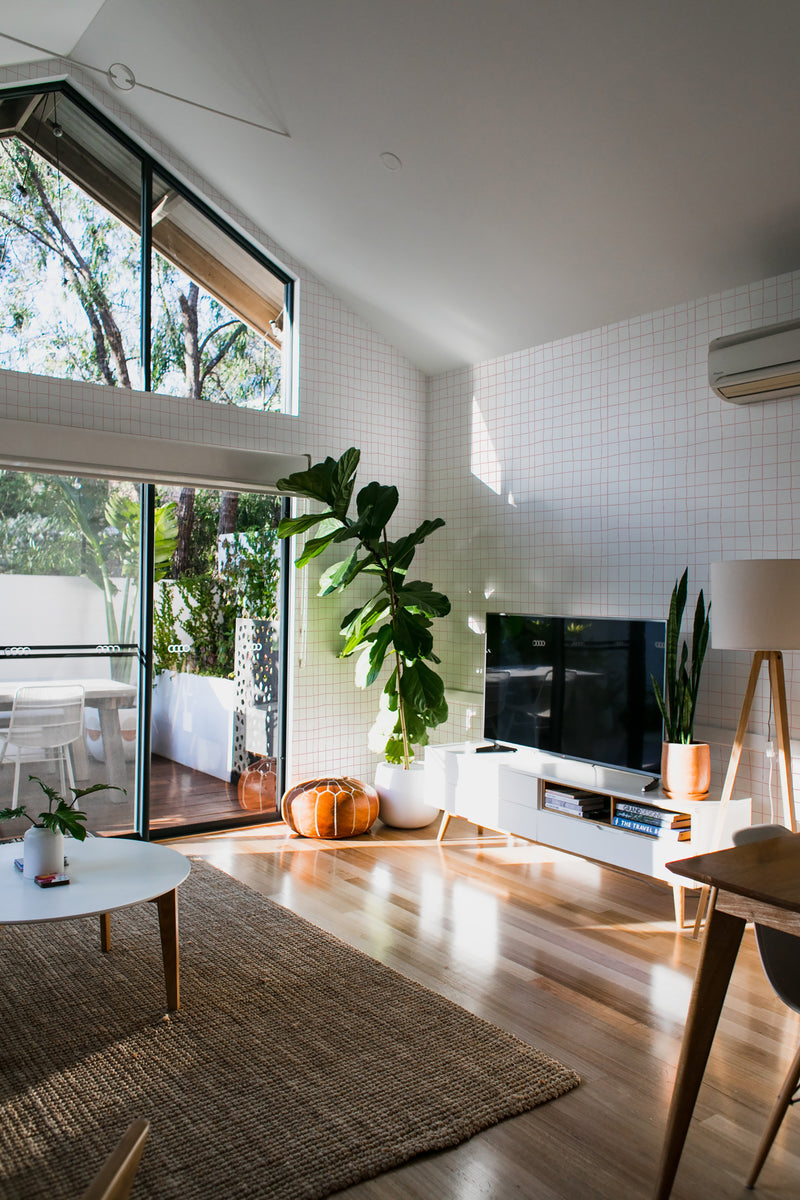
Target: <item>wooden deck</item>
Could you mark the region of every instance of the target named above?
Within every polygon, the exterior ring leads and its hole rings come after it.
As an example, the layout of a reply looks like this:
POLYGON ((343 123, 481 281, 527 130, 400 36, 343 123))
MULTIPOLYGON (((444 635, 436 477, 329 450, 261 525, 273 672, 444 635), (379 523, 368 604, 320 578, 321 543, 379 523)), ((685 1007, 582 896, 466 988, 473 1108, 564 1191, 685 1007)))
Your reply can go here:
MULTIPOLYGON (((239 826, 252 821, 254 814, 241 808, 238 801, 237 786, 161 757, 153 756, 151 764, 150 809, 151 836, 158 837, 161 829, 182 829, 189 833, 195 828, 222 821, 230 821, 239 826)), ((94 793, 81 802, 88 815, 88 827, 96 833, 109 836, 131 833, 134 826, 134 764, 129 762, 128 794, 116 791, 94 793)), ((20 803, 30 805, 32 812, 39 812, 46 801, 36 787, 24 778, 20 792, 20 803)), ((13 767, 5 763, 0 768, 0 807, 11 802, 13 767)), ((80 786, 105 782, 105 764, 90 759, 90 778, 78 780, 80 786)), ((0 839, 22 836, 28 824, 20 820, 0 824, 0 839)), ((58 787, 58 777, 46 768, 41 771, 48 782, 58 787)), ((264 814, 263 820, 269 821, 272 814, 264 814)))
POLYGON ((250 816, 238 805, 237 784, 230 784, 167 759, 153 755, 151 763, 150 804, 150 826, 153 833, 160 829, 182 826, 203 825, 221 820, 240 819, 250 816))

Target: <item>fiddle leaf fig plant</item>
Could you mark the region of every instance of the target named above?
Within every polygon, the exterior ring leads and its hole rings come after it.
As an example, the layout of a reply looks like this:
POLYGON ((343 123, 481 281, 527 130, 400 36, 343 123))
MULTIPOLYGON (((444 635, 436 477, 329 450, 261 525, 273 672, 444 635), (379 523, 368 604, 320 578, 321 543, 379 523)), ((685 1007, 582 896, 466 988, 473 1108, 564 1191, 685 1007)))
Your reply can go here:
POLYGON ((369 599, 346 614, 340 631, 345 643, 338 657, 347 658, 360 649, 355 682, 362 688, 375 683, 387 658, 392 667, 381 694, 381 708, 369 741, 374 749, 376 736, 383 743, 386 761, 408 768, 414 756, 413 745, 425 746, 429 730, 446 720, 448 713, 442 678, 427 664, 441 662, 433 650, 432 623, 450 611, 449 599, 426 582, 408 579, 408 572, 418 546, 445 523, 441 517, 425 521, 409 534, 392 541, 386 529, 399 500, 397 487, 370 482, 355 495, 355 515, 349 515, 360 457, 360 450, 351 447, 337 460, 330 457, 308 469, 277 481, 280 489, 324 504, 324 511, 281 520, 277 533, 281 539, 316 529, 316 536, 307 540, 295 564, 301 569, 332 545, 344 544, 348 554, 325 570, 320 579, 319 596, 327 596, 345 590, 362 573, 376 586, 369 599))
POLYGON ((101 790, 120 790, 125 792, 124 788, 98 783, 85 788, 69 788, 73 795, 71 800, 67 801, 59 792, 36 776, 28 775, 29 782, 37 782, 49 801, 48 809, 38 814, 38 821, 31 816, 24 805, 19 807, 0 810, 0 822, 24 817, 35 827, 48 829, 53 832, 68 835, 78 841, 85 840, 87 833, 84 822, 88 819, 86 813, 77 809, 76 802, 85 796, 101 790))
POLYGON ((656 700, 664 720, 664 736, 666 742, 688 744, 693 741, 694 720, 701 673, 709 638, 711 604, 706 611, 703 590, 699 592, 695 609, 690 662, 688 645, 684 639, 678 659, 678 644, 688 589, 688 568, 674 586, 670 603, 666 631, 665 696, 652 674, 651 678, 656 700))

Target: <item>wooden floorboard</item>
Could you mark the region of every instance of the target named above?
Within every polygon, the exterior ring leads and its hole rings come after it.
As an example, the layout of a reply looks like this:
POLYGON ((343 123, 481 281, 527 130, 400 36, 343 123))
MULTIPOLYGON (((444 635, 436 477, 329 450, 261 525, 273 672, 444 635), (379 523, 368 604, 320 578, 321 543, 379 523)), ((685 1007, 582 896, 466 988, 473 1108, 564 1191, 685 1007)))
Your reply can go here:
MULTIPOLYGON (((669 888, 514 839, 477 836, 474 826, 454 819, 442 846, 435 841, 436 825, 424 831, 388 830, 378 822, 370 833, 352 841, 324 842, 297 838, 281 824, 172 842, 187 853, 198 855, 328 931, 570 1065, 582 1075, 582 1085, 567 1096, 482 1133, 456 1149, 421 1159, 340 1194, 348 1200, 567 1200, 645 1200, 652 1188, 699 948, 688 931, 676 932, 669 888)), ((800 1018, 779 1002, 761 973, 752 932, 746 933, 673 1193, 675 1200, 741 1200, 754 1194, 766 1200, 800 1195, 800 1113, 789 1112, 754 1193, 743 1188, 747 1172, 771 1105, 800 1038, 800 1018)))

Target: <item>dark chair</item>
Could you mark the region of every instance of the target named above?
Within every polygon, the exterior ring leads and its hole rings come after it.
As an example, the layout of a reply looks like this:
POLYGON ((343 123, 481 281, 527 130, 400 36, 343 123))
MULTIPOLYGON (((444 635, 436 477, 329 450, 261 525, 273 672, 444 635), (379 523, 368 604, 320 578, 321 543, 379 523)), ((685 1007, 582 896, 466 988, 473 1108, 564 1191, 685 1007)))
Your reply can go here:
MULTIPOLYGON (((800 936, 789 933, 756 923, 754 927, 758 949, 765 974, 776 993, 784 1003, 794 1011, 800 1013, 800 936)), ((800 1048, 798 1048, 782 1088, 773 1108, 746 1185, 753 1188, 800 1081, 800 1048)), ((734 845, 786 836, 797 836, 781 824, 751 826, 736 832, 733 836, 734 845)))

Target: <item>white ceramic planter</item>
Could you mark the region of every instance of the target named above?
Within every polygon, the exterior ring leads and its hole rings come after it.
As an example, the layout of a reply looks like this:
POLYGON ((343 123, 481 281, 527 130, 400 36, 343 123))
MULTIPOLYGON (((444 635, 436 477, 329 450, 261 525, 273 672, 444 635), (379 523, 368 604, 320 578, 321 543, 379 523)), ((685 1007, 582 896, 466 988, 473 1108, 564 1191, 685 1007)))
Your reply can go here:
POLYGON ((422 763, 412 763, 407 771, 401 766, 381 762, 376 768, 375 786, 379 796, 379 816, 385 825, 400 828, 422 828, 432 823, 439 814, 441 810, 426 803, 424 791, 424 767, 422 763))
POLYGON ((64 837, 62 833, 38 827, 31 827, 25 833, 23 839, 23 874, 25 878, 33 878, 38 875, 62 872, 64 860, 64 837))

